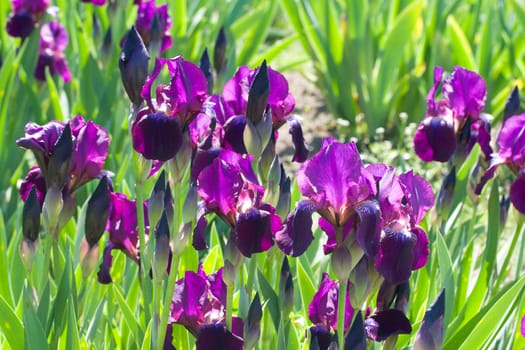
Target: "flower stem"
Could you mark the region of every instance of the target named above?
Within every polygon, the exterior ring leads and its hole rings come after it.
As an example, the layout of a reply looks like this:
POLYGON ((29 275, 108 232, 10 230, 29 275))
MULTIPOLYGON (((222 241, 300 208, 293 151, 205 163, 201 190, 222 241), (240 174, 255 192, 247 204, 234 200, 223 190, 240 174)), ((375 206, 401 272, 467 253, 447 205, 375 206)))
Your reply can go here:
POLYGON ((231 332, 233 332, 232 327, 232 322, 233 304, 233 300, 234 284, 236 283, 232 283, 227 285, 227 299, 226 303, 227 308, 226 313, 226 323, 227 329, 231 332))
POLYGON ((53 238, 51 234, 47 233, 44 240, 43 246, 43 250, 44 256, 42 273, 40 277, 39 286, 39 292, 43 292, 46 281, 47 282, 49 274, 50 264, 50 258, 52 246, 51 246, 53 238))
MULTIPOLYGON (((507 269, 511 259, 514 255, 514 253, 518 239, 522 236, 523 226, 523 220, 519 220, 517 224, 515 232, 508 250, 504 261, 498 274, 496 282, 493 289, 493 293, 496 294, 499 290, 500 286, 504 279, 507 275, 505 272, 507 269)), ((517 267, 517 271, 521 271, 519 264, 517 267)))
POLYGON ((343 280, 339 280, 339 289, 338 302, 337 325, 337 330, 339 349, 344 349, 344 331, 345 309, 346 304, 347 284, 347 279, 343 280))
POLYGON ((153 300, 154 316, 152 326, 152 330, 151 345, 153 350, 162 349, 162 342, 164 341, 164 337, 160 332, 160 317, 161 313, 160 306, 160 302, 162 298, 162 280, 153 282, 153 300), (159 347, 159 343, 161 344, 159 347))
POLYGON ((248 269, 249 267, 248 273, 248 277, 246 286, 247 288, 247 294, 251 301, 251 297, 253 288, 253 284, 256 271, 257 262, 255 256, 252 255, 249 262, 248 269))

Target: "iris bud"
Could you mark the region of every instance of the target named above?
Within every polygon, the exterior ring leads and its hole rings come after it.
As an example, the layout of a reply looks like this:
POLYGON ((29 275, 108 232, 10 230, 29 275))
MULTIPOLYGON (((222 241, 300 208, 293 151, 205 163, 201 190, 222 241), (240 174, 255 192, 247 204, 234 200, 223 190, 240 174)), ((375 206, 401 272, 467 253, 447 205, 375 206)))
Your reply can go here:
POLYGON ((169 160, 168 163, 174 183, 181 183, 183 180, 187 170, 190 164, 193 150, 190 137, 188 132, 182 133, 182 138, 181 145, 179 149, 176 153, 174 157, 169 160))
POLYGON ((285 255, 281 269, 280 277, 279 292, 279 298, 285 311, 285 314, 289 314, 293 308, 294 304, 294 294, 293 277, 291 273, 289 263, 287 258, 285 255))
POLYGON ((368 264, 369 264, 367 257, 363 256, 352 271, 350 275, 350 280, 349 295, 352 305, 362 305, 367 298, 371 288, 371 284, 370 280, 368 264))
POLYGON ((159 221, 164 210, 164 200, 166 189, 166 181, 165 172, 163 169, 160 174, 150 195, 148 203, 148 208, 149 222, 152 227, 155 227, 159 221))
POLYGON ((266 61, 264 60, 258 70, 250 87, 249 92, 246 110, 246 118, 256 125, 259 123, 263 116, 268 100, 270 90, 268 73, 266 61))
POLYGON ((262 317, 262 308, 260 300, 258 293, 257 292, 250 306, 245 324, 244 325, 244 343, 245 349, 250 349, 254 348, 260 336, 260 324, 262 317))
POLYGON ((90 248, 97 244, 105 229, 109 213, 111 199, 109 191, 107 177, 103 176, 89 200, 87 205, 85 227, 85 236, 90 248))
POLYGON ((169 254, 170 247, 169 242, 170 239, 168 222, 165 211, 161 218, 157 228, 156 237, 156 243, 154 252, 153 263, 153 277, 154 281, 158 282, 162 281, 163 277, 166 272, 168 266, 169 254))
POLYGON ((49 233, 55 233, 57 226, 60 213, 63 207, 62 191, 55 186, 51 186, 48 190, 45 197, 42 210, 44 226, 48 234, 49 233))
POLYGON ((291 179, 287 175, 281 163, 281 171, 279 189, 280 187, 280 193, 278 203, 276 207, 276 212, 280 217, 284 219, 288 214, 290 210, 291 194, 291 179))
POLYGON ((141 94, 142 87, 146 79, 148 72, 148 67, 149 55, 143 41, 135 27, 133 26, 128 33, 126 37, 119 61, 119 66, 121 77, 126 93, 133 104, 138 107, 143 101, 141 94))
POLYGON ((182 216, 182 222, 185 223, 192 222, 196 218, 198 210, 198 201, 197 188, 193 183, 189 188, 188 192, 183 205, 182 216))
POLYGON ((22 223, 23 233, 24 239, 27 239, 33 242, 37 240, 39 236, 40 221, 41 207, 37 196, 36 187, 37 186, 33 185, 27 198, 24 204, 22 218, 23 219, 22 223))
POLYGON ((415 337, 414 350, 428 350, 441 349, 443 341, 443 321, 445 309, 445 294, 443 289, 436 300, 425 313, 423 321, 415 337))
POLYGON ((162 41, 162 26, 158 12, 155 12, 153 19, 151 23, 150 31, 149 52, 150 52, 156 55, 160 54, 161 45, 162 41))
POLYGON ((520 98, 519 91, 517 86, 515 86, 508 97, 505 104, 504 111, 503 119, 504 121, 511 116, 519 114, 520 110, 520 98))
POLYGON ((224 27, 221 27, 215 42, 213 62, 215 70, 217 75, 221 74, 226 68, 226 52, 227 40, 225 32, 224 27))
POLYGON ((454 165, 448 175, 443 179, 443 183, 437 196, 436 207, 437 211, 441 217, 442 221, 448 218, 448 214, 451 208, 452 203, 454 196, 455 189, 456 183, 456 169, 454 165))
POLYGON ((206 47, 200 59, 199 67, 200 67, 206 78, 208 85, 208 94, 212 94, 213 93, 213 89, 214 81, 213 72, 207 48, 206 47))
POLYGON ((48 188, 55 187, 61 191, 64 186, 68 177, 70 169, 70 165, 73 153, 73 141, 69 123, 67 122, 62 133, 54 145, 51 156, 50 156, 47 168, 46 183, 48 188))

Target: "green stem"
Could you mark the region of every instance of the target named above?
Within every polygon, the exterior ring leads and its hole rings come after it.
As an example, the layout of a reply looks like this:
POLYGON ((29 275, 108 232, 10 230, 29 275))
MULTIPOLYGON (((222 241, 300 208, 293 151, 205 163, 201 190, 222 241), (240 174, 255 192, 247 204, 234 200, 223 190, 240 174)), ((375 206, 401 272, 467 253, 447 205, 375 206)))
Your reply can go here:
POLYGON ((52 237, 50 233, 47 233, 44 240, 43 246, 44 254, 43 267, 39 283, 39 292, 42 293, 44 289, 45 283, 47 282, 49 274, 50 264, 51 246, 53 238, 52 237))
POLYGON ((256 272, 257 261, 254 255, 250 258, 248 269, 249 267, 247 283, 246 285, 247 289, 247 294, 251 301, 251 297, 253 288, 254 277, 256 272))
POLYGON ((228 330, 232 332, 232 323, 233 303, 233 298, 234 286, 235 282, 232 283, 227 285, 227 298, 226 325, 228 330))
POLYGON ((343 280, 339 280, 339 289, 338 302, 337 325, 337 329, 339 349, 344 349, 344 328, 345 310, 347 286, 347 279, 343 280))
MULTIPOLYGON (((507 253, 503 264, 498 275, 493 291, 494 294, 498 292, 501 284, 506 275, 505 272, 507 269, 514 252, 516 245, 518 240, 522 234, 523 224, 522 220, 519 220, 512 240, 507 253)), ((518 266, 518 273, 520 272, 519 265, 518 266)))
POLYGON ((157 339, 157 349, 162 349, 168 321, 170 308, 171 303, 177 276, 180 257, 178 256, 173 256, 172 258, 170 270, 166 292, 164 299, 163 307, 160 319, 160 324, 158 330, 159 333, 157 339))
POLYGON ((397 335, 393 336, 388 337, 384 343, 382 350, 391 350, 395 349, 398 337, 397 335))
POLYGON ((161 313, 160 306, 160 302, 162 298, 162 280, 153 282, 153 299, 154 317, 152 325, 152 330, 151 345, 153 350, 162 349, 162 344, 164 341, 164 335, 161 336, 160 329, 160 317, 161 313))

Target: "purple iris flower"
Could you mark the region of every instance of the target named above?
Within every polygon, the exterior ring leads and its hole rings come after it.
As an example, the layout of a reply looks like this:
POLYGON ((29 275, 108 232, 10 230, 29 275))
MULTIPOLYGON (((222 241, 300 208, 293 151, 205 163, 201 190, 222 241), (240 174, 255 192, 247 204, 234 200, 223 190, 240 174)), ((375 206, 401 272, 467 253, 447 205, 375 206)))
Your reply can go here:
POLYGON ((37 23, 45 13, 50 3, 50 0, 11 0, 12 7, 12 11, 7 20, 6 25, 6 30, 9 35, 15 37, 25 38, 29 36, 35 27, 37 23))
POLYGON ((514 206, 520 213, 525 214, 525 114, 520 114, 508 118, 504 123, 499 133, 497 142, 498 146, 498 152, 492 153, 491 158, 490 167, 488 168, 476 190, 477 193, 480 193, 483 186, 489 179, 493 177, 498 166, 506 164, 511 171, 517 176, 511 185, 510 190, 510 199, 514 206))
MULTIPOLYGON (((91 121, 86 122, 82 116, 79 115, 69 121, 73 142, 73 151, 67 184, 68 192, 73 192, 84 184, 91 180, 102 176, 102 169, 106 158, 108 154, 109 142, 109 135, 105 129, 91 121)), ((25 137, 21 138, 16 141, 18 146, 32 151, 36 159, 41 172, 46 179, 47 173, 47 169, 49 160, 54 148, 55 144, 64 130, 65 124, 59 121, 53 121, 41 126, 32 122, 26 124, 25 131, 25 137)))
POLYGON ((174 157, 182 145, 183 132, 200 111, 207 96, 207 81, 201 70, 191 62, 184 60, 181 55, 171 59, 157 58, 152 72, 147 76, 141 95, 147 104, 138 111, 132 127, 133 148, 147 159, 166 161, 174 157), (152 98, 151 91, 153 84, 165 66, 167 66, 171 78, 169 85, 159 84, 155 88, 156 94, 155 99, 152 98))
POLYGON ((381 165, 369 165, 369 170, 377 180, 378 186, 378 199, 382 216, 381 225, 382 229, 379 241, 379 250, 375 260, 375 268, 389 283, 396 285, 407 281, 410 276, 412 270, 420 268, 426 264, 429 252, 428 239, 424 230, 418 226, 425 214, 434 205, 434 196, 430 184, 420 176, 414 175, 412 171, 396 176, 394 168, 381 165))
MULTIPOLYGON (((200 160, 196 161, 197 166, 202 167, 197 179, 197 186, 198 192, 204 203, 205 209, 198 221, 205 220, 204 216, 205 212, 213 212, 231 227, 231 237, 235 242, 242 255, 249 257, 254 253, 266 251, 273 245, 275 233, 281 228, 281 220, 271 205, 263 202, 264 188, 259 185, 251 166, 253 159, 251 155, 243 156, 228 150, 220 150, 214 158, 210 157, 206 159, 208 166, 203 166, 200 160)), ((194 237, 194 242, 204 242, 204 237, 194 237)), ((203 235, 202 230, 194 232, 203 235)), ((202 248, 201 244, 195 248, 202 248)))
POLYGON ((159 45, 160 54, 164 52, 172 45, 172 40, 170 35, 170 31, 172 23, 171 17, 168 14, 168 6, 167 4, 157 7, 154 0, 140 2, 138 5, 136 25, 137 30, 141 36, 146 47, 151 47, 151 45, 159 45))
MULTIPOLYGON (((133 260, 139 262, 138 232, 136 210, 136 201, 128 199, 127 196, 121 193, 110 193, 111 201, 108 219, 106 229, 109 233, 109 240, 105 247, 103 255, 103 260, 98 273, 98 279, 100 283, 107 284, 112 282, 110 271, 112 263, 112 256, 111 251, 117 249, 122 251, 133 260)), ((146 229, 148 229, 147 216, 147 207, 145 203, 144 207, 146 223, 146 229)))
POLYGON ((45 69, 49 68, 51 75, 58 73, 67 84, 71 79, 71 75, 63 52, 67 46, 68 42, 68 35, 64 27, 58 21, 52 21, 43 25, 42 26, 40 34, 39 54, 34 74, 35 78, 42 81, 46 81, 45 69))
POLYGON ((378 248, 380 212, 377 202, 373 201, 375 194, 375 180, 363 165, 355 143, 342 144, 331 138, 326 138, 323 143, 321 150, 309 160, 302 165, 297 174, 298 185, 301 192, 308 199, 298 203, 296 207, 288 216, 282 230, 277 233, 276 240, 280 248, 287 254, 294 256, 299 256, 306 250, 313 239, 311 227, 311 215, 315 210, 321 215, 320 226, 329 236, 329 240, 325 249, 326 253, 339 245, 349 236, 358 242, 366 254, 373 257, 377 252, 378 248))
POLYGON ((34 184, 38 200, 41 206, 43 205, 45 197, 47 190, 45 178, 42 173, 38 166, 32 166, 20 186, 19 192, 21 199, 25 202, 30 193, 31 189, 34 184))
MULTIPOLYGON (((315 294, 308 308, 308 316, 311 322, 312 322, 318 326, 322 326, 328 331, 337 329, 337 322, 339 286, 339 282, 330 279, 327 273, 323 273, 322 281, 318 290, 315 294)), ((345 326, 345 332, 349 331, 351 324, 354 310, 350 302, 349 294, 347 289, 344 320, 345 326)))
POLYGON ((186 271, 185 277, 177 281, 172 299, 170 323, 177 323, 182 325, 196 337, 197 349, 242 349, 243 341, 243 321, 235 316, 232 323, 233 333, 227 330, 225 324, 226 298, 226 286, 222 277, 222 268, 214 273, 207 275, 200 264, 197 272, 186 271))
POLYGON ((401 334, 410 334, 412 330, 410 322, 402 311, 395 309, 387 309, 378 312, 366 318, 364 322, 364 326, 367 336, 374 341, 383 341, 391 336, 401 334))
POLYGON ((487 116, 482 113, 486 98, 486 85, 483 79, 476 73, 460 67, 455 67, 452 73, 443 80, 444 69, 437 66, 434 71, 434 83, 427 96, 427 112, 425 117, 419 125, 414 138, 414 145, 416 153, 425 162, 435 161, 446 162, 456 153, 460 152, 459 156, 463 157, 469 153, 475 143, 479 143, 487 158, 492 151, 490 147, 490 126, 487 116), (436 101, 437 90, 443 81, 441 90, 444 98, 436 101))

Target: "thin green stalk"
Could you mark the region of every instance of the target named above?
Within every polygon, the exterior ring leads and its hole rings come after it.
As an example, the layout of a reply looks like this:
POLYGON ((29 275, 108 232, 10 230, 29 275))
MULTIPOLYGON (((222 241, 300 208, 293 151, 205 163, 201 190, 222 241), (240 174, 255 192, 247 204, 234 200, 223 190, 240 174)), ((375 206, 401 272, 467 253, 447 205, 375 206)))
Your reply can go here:
POLYGON ((159 333, 157 339, 157 349, 161 349, 163 345, 169 316, 170 307, 177 276, 180 257, 178 256, 173 256, 172 258, 169 277, 168 278, 168 282, 166 290, 166 295, 164 296, 164 300, 163 307, 160 319, 160 323, 158 331, 159 333))
POLYGON ((42 273, 40 277, 39 286, 39 292, 43 292, 46 281, 47 282, 49 274, 50 264, 51 246, 53 237, 48 233, 47 233, 43 243, 44 257, 42 273))
POLYGON ((523 228, 523 221, 519 220, 512 240, 507 253, 503 264, 500 270, 495 284, 493 290, 494 295, 499 290, 502 282, 506 275, 505 272, 507 269, 514 252, 518 239, 521 237, 523 228))
MULTIPOLYGON (((523 259, 524 255, 525 243, 525 239, 523 239, 523 234, 520 233, 519 236, 521 240, 521 241, 516 269, 515 279, 517 280, 522 274, 523 259)), ((521 214, 520 213, 520 218, 518 219, 519 223, 518 225, 523 225, 523 218, 521 218, 521 214)))
POLYGON ((153 350, 162 349, 162 344, 164 341, 164 335, 161 336, 160 329, 160 316, 161 318, 160 302, 162 298, 162 280, 153 282, 153 299, 154 317, 152 325, 152 330, 151 345, 153 350))
POLYGON ((339 280, 339 288, 338 303, 337 326, 337 330, 339 349, 344 349, 344 330, 345 308, 346 303, 347 285, 347 279, 343 280, 339 280))
POLYGON ((385 340, 387 341, 385 341, 382 349, 385 350, 393 350, 395 349, 398 337, 397 335, 393 335, 395 336, 390 336, 390 337, 385 340))
POLYGON ((232 332, 232 322, 233 304, 233 300, 234 284, 236 283, 231 283, 231 286, 229 283, 227 286, 227 298, 226 325, 228 330, 232 332))
POLYGON ((254 277, 256 272, 256 268, 257 262, 255 256, 252 256, 250 259, 248 269, 249 267, 248 273, 248 277, 246 286, 247 288, 247 294, 250 299, 252 294, 253 288, 254 277))

